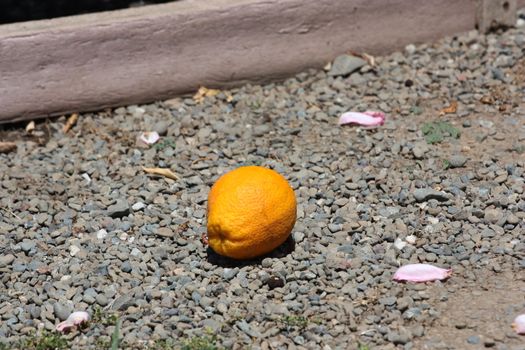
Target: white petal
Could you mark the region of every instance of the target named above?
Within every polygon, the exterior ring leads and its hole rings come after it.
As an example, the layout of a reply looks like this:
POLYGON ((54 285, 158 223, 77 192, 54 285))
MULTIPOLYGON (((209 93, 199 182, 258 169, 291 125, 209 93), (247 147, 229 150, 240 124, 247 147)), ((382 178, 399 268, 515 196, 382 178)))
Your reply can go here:
POLYGON ((521 314, 516 317, 512 325, 512 326, 518 335, 519 334, 525 335, 525 314, 521 314))
POLYGON ((156 143, 159 139, 160 137, 158 133, 156 132, 143 132, 140 136, 140 140, 149 145, 156 143))

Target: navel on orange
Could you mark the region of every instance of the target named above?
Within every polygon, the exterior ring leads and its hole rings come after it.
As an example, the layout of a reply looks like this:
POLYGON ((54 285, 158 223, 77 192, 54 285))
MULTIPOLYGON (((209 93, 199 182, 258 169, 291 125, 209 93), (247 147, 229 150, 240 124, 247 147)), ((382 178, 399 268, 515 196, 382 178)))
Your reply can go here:
POLYGON ((211 248, 218 254, 236 259, 248 259, 257 257, 270 252, 286 241, 295 223, 296 217, 296 201, 294 192, 284 177, 275 171, 270 169, 258 166, 244 166, 229 172, 220 177, 212 187, 208 197, 207 224, 208 242, 211 248))

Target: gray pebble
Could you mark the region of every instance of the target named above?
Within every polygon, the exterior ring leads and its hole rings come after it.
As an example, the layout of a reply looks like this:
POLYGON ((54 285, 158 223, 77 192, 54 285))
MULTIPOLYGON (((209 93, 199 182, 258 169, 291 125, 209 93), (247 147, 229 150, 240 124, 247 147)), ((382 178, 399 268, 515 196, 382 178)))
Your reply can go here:
POLYGON ((73 311, 72 307, 64 305, 64 304, 57 302, 53 304, 53 310, 55 317, 59 319, 61 321, 65 321, 73 311))
POLYGON ((167 227, 159 227, 155 232, 155 234, 159 236, 168 238, 176 236, 175 235, 175 231, 167 227))
POLYGON ((118 199, 116 203, 112 205, 110 205, 107 209, 107 215, 114 218, 118 218, 123 217, 129 215, 130 211, 129 203, 126 200, 122 199, 118 199))
POLYGON ((330 76, 342 76, 347 75, 351 73, 365 65, 366 65, 366 61, 360 58, 354 56, 346 55, 340 55, 333 61, 332 66, 328 74, 330 76))
POLYGON ((0 268, 10 265, 15 259, 15 256, 12 254, 7 254, 5 255, 0 255, 0 268))
POLYGON ((223 273, 223 278, 226 280, 230 280, 236 276, 239 270, 238 268, 224 268, 223 273))
POLYGON ((249 336, 254 338, 258 338, 261 336, 260 332, 259 332, 251 327, 245 320, 241 320, 236 323, 236 325, 238 328, 249 336))
POLYGON ((448 200, 448 196, 446 193, 429 188, 419 188, 414 190, 413 195, 416 200, 416 201, 420 202, 427 201, 433 199, 435 199, 439 201, 446 201, 448 200))
POLYGON ((22 243, 20 243, 20 248, 26 253, 32 250, 36 247, 36 242, 32 240, 24 239, 22 243))
POLYGON ((467 160, 467 159, 465 156, 461 155, 454 155, 449 158, 449 166, 452 168, 458 168, 462 167, 466 164, 467 160))
POLYGON ((132 271, 132 267, 130 262, 131 261, 127 260, 123 262, 121 266, 121 270, 124 272, 129 273, 132 271))
POLYGON ((467 342, 470 344, 475 344, 473 345, 479 344, 481 340, 479 336, 475 335, 471 336, 470 335, 467 339, 467 342))

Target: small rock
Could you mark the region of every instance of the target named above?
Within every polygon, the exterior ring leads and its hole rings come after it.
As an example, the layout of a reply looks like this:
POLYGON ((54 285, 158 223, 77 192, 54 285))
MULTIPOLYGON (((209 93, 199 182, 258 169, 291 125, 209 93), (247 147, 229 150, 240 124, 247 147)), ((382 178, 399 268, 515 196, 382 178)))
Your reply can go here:
POLYGON ((158 136, 166 136, 169 126, 168 122, 166 121, 159 121, 161 122, 157 122, 153 129, 160 135, 158 136))
POLYGON ((71 308, 60 303, 57 302, 53 304, 53 311, 55 315, 59 320, 63 321, 67 319, 72 312, 72 308, 71 308))
POLYGON ((403 345, 409 342, 410 342, 412 334, 405 330, 401 330, 398 332, 391 332, 387 335, 387 339, 391 342, 395 344, 399 344, 403 345))
POLYGON ((219 322, 213 319, 206 319, 202 321, 202 326, 206 329, 210 329, 214 332, 219 332, 222 327, 222 323, 219 322))
POLYGON ((129 215, 130 211, 129 203, 126 200, 122 199, 118 199, 116 203, 112 205, 110 205, 107 209, 107 215, 113 218, 120 218, 129 215))
POLYGON ((0 258, 0 268, 3 267, 10 265, 15 259, 15 256, 12 254, 7 254, 5 255, 1 255, 0 258))
POLYGON ((138 211, 146 207, 146 205, 142 202, 138 202, 132 205, 132 210, 134 211, 138 211))
POLYGON ((27 267, 27 265, 19 262, 14 262, 12 268, 14 272, 22 272, 26 271, 27 267))
POLYGON ((161 227, 156 230, 155 234, 162 237, 168 237, 166 238, 174 237, 175 233, 174 231, 167 227, 161 227))
POLYGON ((303 345, 305 342, 305 338, 302 336, 298 335, 293 338, 294 343, 298 344, 299 345, 303 345))
POLYGON ((123 311, 133 304, 133 300, 130 295, 124 294, 126 295, 121 295, 120 297, 116 298, 111 307, 112 310, 116 310, 123 311))
POLYGON ((80 249, 79 247, 75 245, 71 245, 70 248, 70 254, 71 256, 75 256, 79 251, 80 253, 80 249))
POLYGON ((460 155, 452 155, 449 160, 449 164, 450 168, 458 168, 462 167, 466 164, 467 160, 468 159, 464 156, 460 155))
MULTIPOLYGON (((514 225, 519 223, 520 221, 520 220, 517 216, 512 213, 511 213, 507 216, 506 221, 509 225, 510 224, 514 225)), ((0 265, 1 267, 1 262, 0 265)))
POLYGON ((407 55, 411 55, 415 53, 416 49, 416 46, 414 44, 410 44, 405 47, 405 51, 407 55))
POLYGON ((270 289, 281 288, 279 287, 284 287, 285 283, 283 279, 281 277, 277 276, 273 275, 275 276, 270 276, 266 282, 270 289))
POLYGON ((471 336, 467 338, 467 342, 470 344, 479 344, 481 339, 480 338, 479 336, 475 335, 473 336, 471 336))
POLYGON ((102 240, 107 236, 108 232, 104 229, 99 229, 101 230, 97 231, 96 235, 98 239, 102 240))
POLYGON ((379 298, 379 302, 384 305, 389 306, 395 305, 396 303, 396 298, 394 297, 385 297, 380 299, 379 298))
POLYGON ((298 243, 302 242, 305 236, 306 235, 302 232, 298 232, 298 231, 293 233, 293 238, 296 243, 298 243))
POLYGON ((31 240, 26 239, 25 238, 21 244, 20 242, 20 248, 26 253, 30 251, 36 247, 36 242, 31 240))
POLYGON ((37 319, 41 317, 41 307, 35 305, 31 305, 29 309, 30 314, 33 319, 37 319))
POLYGON ((446 193, 434 190, 435 189, 427 188, 419 188, 414 190, 413 195, 416 200, 416 201, 421 202, 426 201, 431 199, 435 199, 439 201, 447 201, 448 197, 446 193))
POLYGON ((224 268, 223 273, 223 278, 227 280, 230 280, 235 277, 239 270, 238 268, 224 268))
POLYGON ((331 68, 327 75, 332 76, 344 76, 349 74, 367 64, 367 62, 361 58, 349 55, 340 55, 334 60, 331 68))
POLYGON ((408 243, 399 238, 396 238, 394 242, 394 246, 399 250, 402 250, 407 244, 408 243))
POLYGON ((484 214, 484 220, 489 223, 493 223, 494 224, 501 220, 503 216, 503 214, 501 210, 497 208, 486 208, 484 214))
POLYGON ((416 159, 420 159, 423 158, 424 154, 428 152, 429 150, 429 148, 426 142, 417 142, 412 150, 413 154, 416 159))
POLYGON ((126 273, 128 273, 132 271, 132 267, 129 261, 130 260, 127 260, 123 262, 121 266, 121 270, 126 273))
POLYGON ((103 294, 97 294, 96 299, 95 297, 97 304, 99 304, 101 306, 105 306, 109 304, 109 301, 107 297, 103 294))
POLYGON ((485 128, 489 128, 489 129, 493 127, 493 122, 485 120, 479 120, 478 122, 480 126, 484 127, 485 128))
POLYGON ((257 331, 252 328, 245 320, 243 320, 236 323, 236 324, 239 329, 251 337, 257 338, 261 336, 261 334, 257 331))

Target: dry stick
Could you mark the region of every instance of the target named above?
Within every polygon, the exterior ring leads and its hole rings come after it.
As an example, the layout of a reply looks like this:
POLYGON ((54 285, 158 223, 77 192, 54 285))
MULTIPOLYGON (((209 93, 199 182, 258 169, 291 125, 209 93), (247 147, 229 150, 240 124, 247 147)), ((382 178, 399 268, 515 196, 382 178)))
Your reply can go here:
POLYGON ((76 123, 78 119, 78 113, 73 113, 68 119, 66 123, 63 127, 62 131, 64 132, 62 133, 67 133, 76 123))

